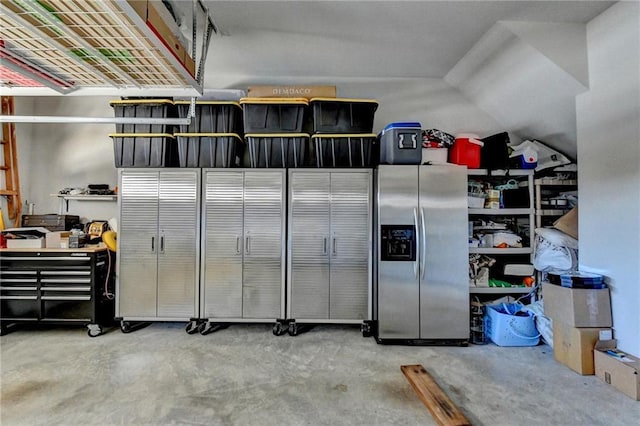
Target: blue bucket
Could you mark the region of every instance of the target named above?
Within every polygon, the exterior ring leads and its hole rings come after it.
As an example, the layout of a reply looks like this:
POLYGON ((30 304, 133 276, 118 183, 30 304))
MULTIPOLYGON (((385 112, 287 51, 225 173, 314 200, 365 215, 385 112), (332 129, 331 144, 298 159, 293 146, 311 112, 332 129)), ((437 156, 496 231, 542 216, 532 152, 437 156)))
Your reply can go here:
POLYGON ((505 303, 497 305, 490 305, 486 307, 485 322, 486 337, 498 346, 534 346, 539 343, 540 335, 535 325, 534 316, 531 312, 523 312, 527 316, 516 316, 515 314, 521 311, 523 305, 512 303, 505 303))

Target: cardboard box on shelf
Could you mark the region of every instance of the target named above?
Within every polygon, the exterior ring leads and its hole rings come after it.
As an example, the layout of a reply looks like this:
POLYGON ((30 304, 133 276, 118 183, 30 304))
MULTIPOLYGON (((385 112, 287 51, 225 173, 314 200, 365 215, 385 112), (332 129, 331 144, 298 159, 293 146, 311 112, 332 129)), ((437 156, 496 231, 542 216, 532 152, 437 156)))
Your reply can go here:
POLYGON ((574 208, 558 219, 554 222, 553 226, 557 229, 578 240, 578 207, 574 207, 574 208))
POLYGON ((163 7, 162 3, 146 0, 129 0, 128 3, 140 17, 144 20, 150 28, 173 54, 185 67, 193 76, 195 73, 195 64, 187 49, 188 47, 181 41, 180 30, 175 21, 168 18, 169 14, 164 9, 157 9, 163 7))
POLYGON ((553 320, 553 351, 555 360, 568 367, 580 374, 585 375, 593 375, 595 371, 594 368, 594 347, 599 338, 601 330, 611 330, 607 328, 579 328, 573 327, 559 321, 553 320))
POLYGON ((71 233, 70 231, 58 231, 54 232, 50 232, 45 235, 46 244, 46 248, 68 248, 68 239, 71 233))
POLYGON ((288 85, 284 86, 248 86, 247 97, 253 98, 258 97, 304 98, 308 99, 315 98, 336 98, 336 86, 316 86, 294 85, 288 85))
POLYGON ((601 340, 596 343, 594 352, 595 374, 606 383, 611 385, 623 393, 635 400, 640 401, 640 359, 633 356, 617 350, 617 340, 601 340))
POLYGON ((591 289, 567 288, 548 283, 543 283, 542 287, 544 304, 544 313, 554 321, 562 322, 573 327, 595 327, 610 328, 612 324, 611 307, 609 289, 591 289))
POLYGON ((35 248, 45 248, 45 238, 30 238, 28 239, 7 239, 6 241, 8 250, 9 249, 35 248))

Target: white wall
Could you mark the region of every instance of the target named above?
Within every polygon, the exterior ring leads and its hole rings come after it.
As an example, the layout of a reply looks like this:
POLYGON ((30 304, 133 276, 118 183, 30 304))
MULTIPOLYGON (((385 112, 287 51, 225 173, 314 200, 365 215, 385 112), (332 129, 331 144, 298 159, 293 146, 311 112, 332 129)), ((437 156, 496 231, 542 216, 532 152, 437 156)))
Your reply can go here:
POLYGON ((590 79, 590 91, 577 97, 577 125, 580 204, 579 215, 579 243, 581 269, 594 270, 608 276, 611 290, 614 330, 621 349, 640 357, 640 57, 640 2, 619 2, 587 24, 587 35, 590 79))
MULTIPOLYGON (((66 187, 85 187, 89 184, 109 184, 112 189, 116 186, 117 177, 113 154, 113 146, 108 134, 115 132, 115 124, 46 124, 20 124, 20 129, 28 129, 31 133, 30 147, 23 145, 28 142, 18 138, 20 153, 30 150, 29 164, 21 169, 21 173, 27 177, 28 185, 23 187, 23 199, 35 202, 35 214, 57 213, 59 209, 59 200, 51 195, 66 187)), ((33 115, 87 116, 104 117, 113 116, 113 109, 108 105, 111 98, 77 97, 34 97, 33 115)), ((116 215, 116 202, 104 202, 70 201, 68 213, 81 216, 81 220, 108 219, 116 215)), ((20 102, 27 101, 32 98, 17 98, 20 102)))

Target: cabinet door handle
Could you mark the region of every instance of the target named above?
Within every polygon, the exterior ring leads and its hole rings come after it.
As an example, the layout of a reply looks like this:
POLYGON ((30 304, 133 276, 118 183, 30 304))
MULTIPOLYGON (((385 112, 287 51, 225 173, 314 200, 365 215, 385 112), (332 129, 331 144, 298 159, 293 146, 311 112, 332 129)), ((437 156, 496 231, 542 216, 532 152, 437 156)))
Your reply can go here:
POLYGON ((155 237, 151 237, 151 252, 154 253, 155 253, 155 237))
POLYGON ((426 243, 427 245, 426 236, 426 225, 424 211, 422 207, 420 210, 421 219, 422 241, 421 254, 420 252, 421 258, 421 266, 420 264, 421 272, 421 279, 424 279, 425 275, 426 265, 426 243))
POLYGON ((236 254, 241 254, 240 242, 241 240, 240 236, 236 236, 236 254))
POLYGON ((245 252, 247 255, 250 254, 250 236, 246 236, 245 239, 245 252))
POLYGON ((160 253, 163 254, 164 254, 164 242, 165 238, 163 234, 160 238, 160 253))
POLYGON ((326 255, 327 253, 327 249, 328 237, 324 236, 326 237, 323 237, 323 255, 326 255))
POLYGON ((333 255, 336 256, 337 254, 337 238, 335 237, 333 237, 332 248, 333 255))

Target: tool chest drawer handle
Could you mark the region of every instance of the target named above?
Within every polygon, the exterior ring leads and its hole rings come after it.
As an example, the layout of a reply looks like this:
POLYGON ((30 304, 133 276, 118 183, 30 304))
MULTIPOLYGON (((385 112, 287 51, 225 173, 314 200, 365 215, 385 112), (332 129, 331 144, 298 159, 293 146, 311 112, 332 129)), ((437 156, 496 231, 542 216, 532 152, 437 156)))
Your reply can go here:
POLYGON ((90 291, 92 287, 88 286, 84 286, 82 287, 41 287, 42 292, 43 291, 71 291, 69 292, 78 291, 90 291))
POLYGON ((91 300, 91 296, 43 296, 42 295, 41 300, 52 300, 50 301, 56 300, 83 301, 87 301, 91 300))
POLYGON ((9 270, 2 270, 1 272, 0 270, 0 275, 36 275, 38 271, 29 271, 9 270))
POLYGON ((35 279, 0 279, 0 282, 3 283, 35 283, 38 281, 35 279))
POLYGON ((91 274, 91 271, 41 271, 41 275, 80 275, 87 276, 91 274))
POLYGON ((92 259, 89 257, 74 257, 70 256, 58 257, 48 257, 5 257, 2 261, 12 261, 16 260, 29 261, 35 261, 40 262, 45 261, 89 261, 92 259))
POLYGON ((28 286, 30 287, 24 286, 0 286, 0 291, 36 291, 38 287, 34 287, 28 286))
POLYGON ((0 300, 37 300, 37 297, 35 296, 10 296, 0 295, 0 300))
POLYGON ((67 279, 63 278, 47 278, 45 279, 41 279, 42 284, 43 283, 90 283, 92 279, 88 278, 71 278, 67 279))

